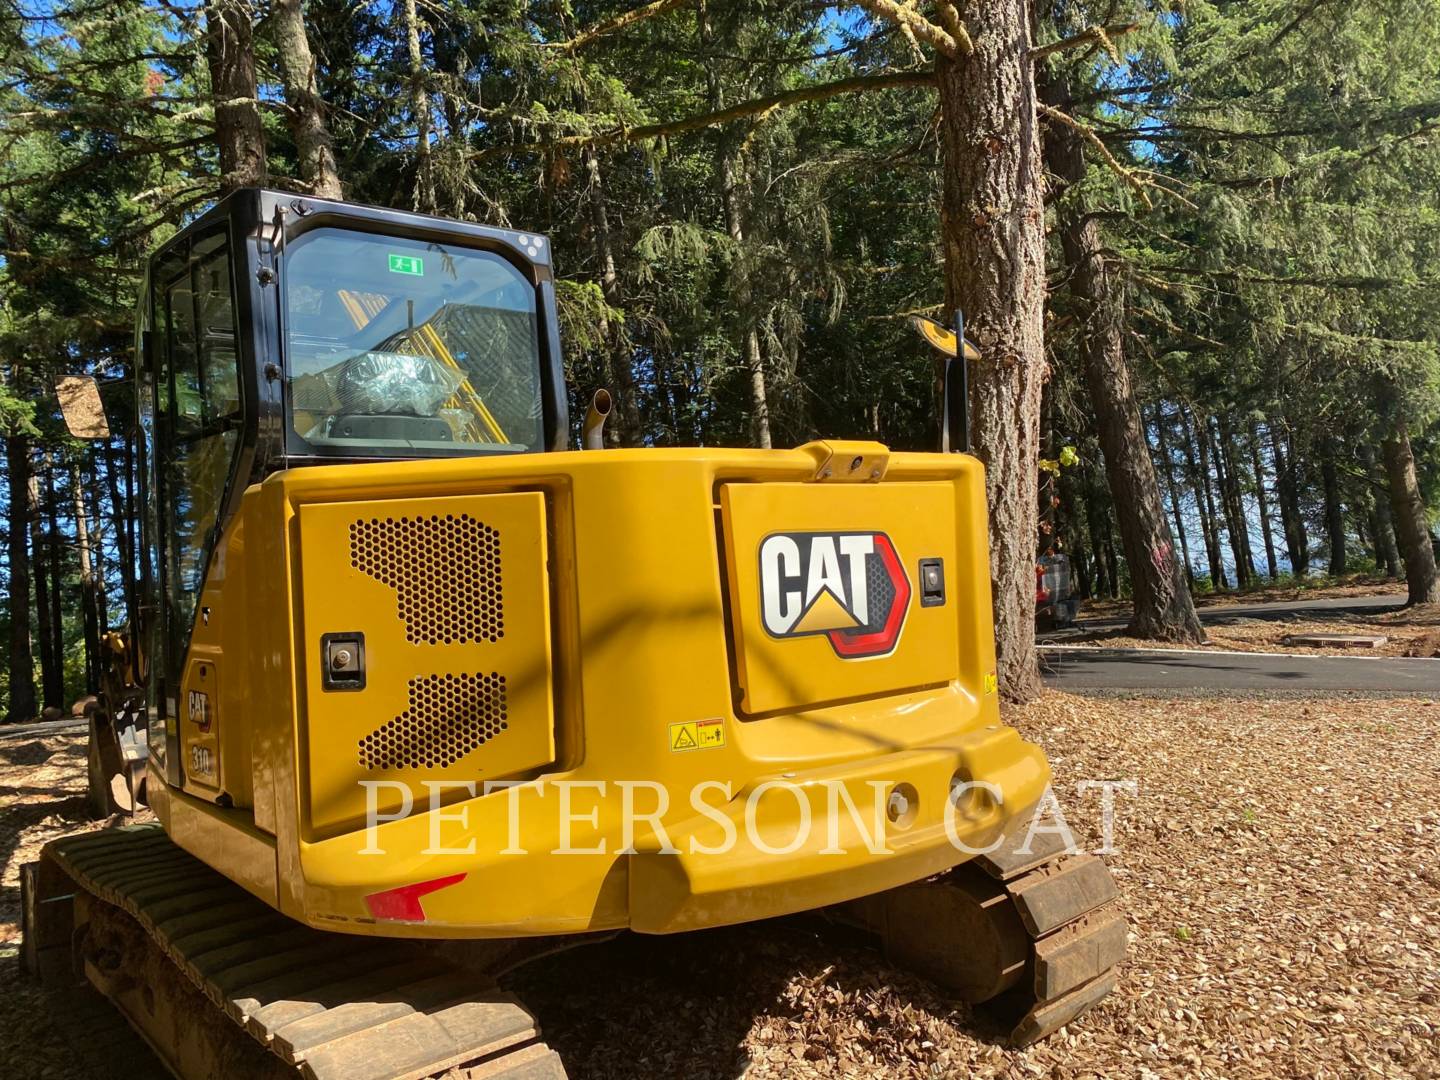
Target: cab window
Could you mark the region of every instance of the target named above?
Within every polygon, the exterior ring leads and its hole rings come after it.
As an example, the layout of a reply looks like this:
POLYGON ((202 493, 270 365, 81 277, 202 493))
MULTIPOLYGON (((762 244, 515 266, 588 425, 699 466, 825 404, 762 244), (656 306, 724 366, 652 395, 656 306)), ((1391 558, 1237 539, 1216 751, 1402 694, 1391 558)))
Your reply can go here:
POLYGON ((197 603, 215 541, 222 506, 239 443, 241 407, 235 311, 228 246, 224 232, 203 237, 165 263, 155 284, 156 420, 162 434, 156 464, 160 482, 160 532, 165 538, 164 581, 172 659, 178 664, 188 645, 197 603))
POLYGON ((283 253, 284 334, 292 431, 306 446, 326 454, 411 457, 437 454, 522 452, 541 449, 543 438, 540 365, 535 288, 516 268, 497 254, 445 244, 336 229, 317 229, 294 240, 283 253))

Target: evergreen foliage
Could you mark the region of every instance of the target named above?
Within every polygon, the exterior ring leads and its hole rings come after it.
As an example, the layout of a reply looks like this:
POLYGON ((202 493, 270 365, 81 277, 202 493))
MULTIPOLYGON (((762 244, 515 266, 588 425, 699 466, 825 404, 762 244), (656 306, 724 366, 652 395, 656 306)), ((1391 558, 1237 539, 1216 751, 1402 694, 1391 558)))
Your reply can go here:
MULTIPOLYGON (((552 238, 574 417, 594 387, 609 385, 622 402, 613 432, 634 445, 794 444, 821 436, 873 438, 904 450, 935 442, 935 365, 905 323, 911 313, 948 318, 941 218, 943 148, 933 73, 937 52, 966 55, 965 5, 872 2, 828 7, 785 0, 635 2, 610 0, 386 0, 372 5, 310 0, 303 9, 322 112, 347 198, 539 231, 552 238)), ((1428 529, 1440 504, 1440 0, 1194 0, 1182 6, 1163 0, 1049 0, 1032 10, 1043 139, 1079 148, 1081 171, 1047 177, 1048 288, 1039 547, 1069 550, 1086 592, 1120 594, 1132 580, 1118 530, 1128 499, 1113 499, 1082 356, 1094 319, 1063 241, 1067 228, 1093 222, 1114 283, 1119 339, 1168 528, 1192 577, 1212 587, 1331 567, 1385 566, 1395 546, 1393 463, 1413 449, 1428 529)), ((0 8, 0 431, 8 440, 3 515, 7 627, 28 606, 29 628, 10 640, 9 680, 29 665, 41 705, 65 706, 89 687, 81 634, 77 517, 88 513, 109 623, 124 621, 123 442, 83 448, 65 436, 50 387, 59 373, 123 377, 130 363, 133 306, 144 256, 217 195, 220 169, 207 43, 223 6, 251 24, 269 183, 307 191, 275 10, 261 0, 174 5, 131 0, 16 0, 0 8), (25 597, 13 591, 17 554, 27 558, 25 597), (61 597, 55 626, 37 593, 61 597)))

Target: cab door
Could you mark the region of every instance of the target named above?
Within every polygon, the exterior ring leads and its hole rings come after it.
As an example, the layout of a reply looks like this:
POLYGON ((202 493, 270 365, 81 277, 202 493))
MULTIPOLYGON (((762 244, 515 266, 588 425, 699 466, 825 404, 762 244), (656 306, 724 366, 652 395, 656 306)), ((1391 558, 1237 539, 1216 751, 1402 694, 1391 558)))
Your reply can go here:
POLYGON ((157 657, 161 678, 155 687, 154 709, 165 718, 167 779, 205 797, 220 798, 219 682, 224 664, 216 634, 206 632, 214 616, 200 598, 207 581, 215 572, 215 555, 240 449, 243 420, 235 296, 228 224, 183 240, 156 260, 152 274, 152 337, 148 357, 153 395, 153 466, 160 619, 163 641, 157 657))

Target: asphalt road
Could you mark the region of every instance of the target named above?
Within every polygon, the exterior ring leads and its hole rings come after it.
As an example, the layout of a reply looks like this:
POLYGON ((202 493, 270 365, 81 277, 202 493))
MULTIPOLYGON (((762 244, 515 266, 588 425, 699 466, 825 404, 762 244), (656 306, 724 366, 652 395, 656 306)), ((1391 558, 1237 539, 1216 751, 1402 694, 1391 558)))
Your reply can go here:
POLYGON ((1176 650, 1122 650, 1040 646, 1041 668, 1049 685, 1068 691, 1129 690, 1193 692, 1206 691, 1356 692, 1410 694, 1440 697, 1440 660, 1375 657, 1291 656, 1222 652, 1192 652, 1176 650))
POLYGON ((88 729, 88 721, 82 718, 67 717, 61 720, 12 725, 0 723, 0 736, 29 736, 40 738, 53 736, 85 733, 88 729))
MULTIPOLYGON (((1042 670, 1051 686, 1072 691, 1133 691, 1340 692, 1395 693, 1440 696, 1440 661, 1401 658, 1254 654, 1203 650, 1132 650, 1069 646, 1065 643, 1085 633, 1124 628, 1127 617, 1080 619, 1074 628, 1037 634, 1042 670)), ((1277 621, 1309 616, 1374 615, 1402 607, 1402 597, 1383 595, 1199 607, 1196 611, 1204 624, 1222 625, 1239 619, 1277 621)))

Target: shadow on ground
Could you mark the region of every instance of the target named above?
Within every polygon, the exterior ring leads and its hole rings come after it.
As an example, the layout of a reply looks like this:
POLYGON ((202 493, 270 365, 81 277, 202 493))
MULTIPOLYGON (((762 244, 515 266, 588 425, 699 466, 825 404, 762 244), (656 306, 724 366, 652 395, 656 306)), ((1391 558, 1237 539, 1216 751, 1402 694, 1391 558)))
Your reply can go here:
POLYGON ((754 1059, 768 1076, 804 1071, 805 1062, 862 1052, 868 1059, 849 1063, 858 1074, 884 1074, 886 1064, 914 1066, 913 1034, 897 1019, 920 1011, 941 1018, 979 1039, 998 1043, 1003 1033, 928 982, 889 967, 862 935, 824 924, 810 916, 663 937, 629 934, 532 963, 509 976, 504 983, 540 1020, 546 1041, 560 1053, 572 1078, 682 1076, 690 1080, 727 1080, 743 1073, 754 1059))

